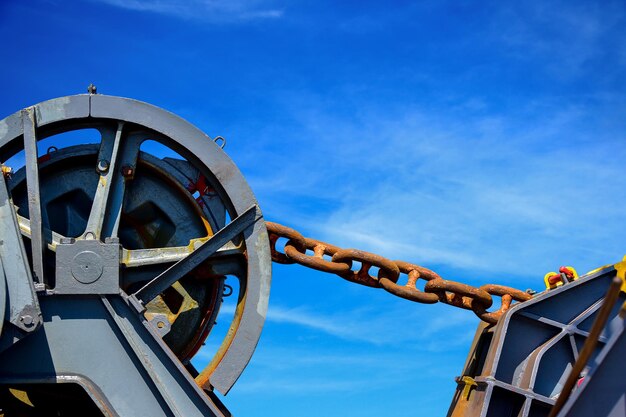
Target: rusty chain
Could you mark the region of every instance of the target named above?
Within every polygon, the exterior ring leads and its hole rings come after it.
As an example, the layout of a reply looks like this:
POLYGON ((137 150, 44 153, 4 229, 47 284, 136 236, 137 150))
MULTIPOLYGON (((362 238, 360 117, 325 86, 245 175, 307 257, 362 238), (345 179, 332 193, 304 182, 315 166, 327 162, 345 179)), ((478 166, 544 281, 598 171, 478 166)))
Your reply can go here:
POLYGON ((488 323, 495 324, 504 312, 509 309, 513 301, 522 302, 533 298, 530 294, 514 288, 493 284, 488 284, 477 287, 445 279, 433 271, 418 265, 398 260, 394 261, 372 253, 355 249, 345 249, 320 241, 305 237, 294 229, 272 222, 266 222, 269 237, 272 261, 283 264, 291 264, 295 263, 324 272, 335 274, 349 281, 370 287, 381 288, 394 295, 414 302, 430 304, 440 302, 472 311, 482 320, 488 323), (501 297, 500 308, 494 311, 487 311, 493 304, 493 296, 501 297), (277 241, 282 238, 287 239, 282 253, 277 248, 277 241), (417 288, 418 279, 426 281, 423 291, 417 288), (398 283, 401 275, 407 275, 406 284, 402 285, 398 283), (377 277, 370 274, 371 267, 378 267, 377 277), (353 271, 353 262, 358 262, 362 265, 357 271, 353 271))

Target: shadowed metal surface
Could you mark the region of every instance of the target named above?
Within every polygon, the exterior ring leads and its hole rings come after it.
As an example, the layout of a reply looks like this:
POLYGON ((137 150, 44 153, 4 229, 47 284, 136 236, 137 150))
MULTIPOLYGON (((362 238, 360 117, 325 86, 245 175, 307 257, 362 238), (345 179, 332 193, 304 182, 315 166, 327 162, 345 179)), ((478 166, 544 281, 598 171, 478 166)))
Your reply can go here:
MULTIPOLYGON (((87 389, 105 414, 108 407, 121 415, 135 415, 132 392, 116 392, 112 385, 135 372, 149 390, 133 399, 143 405, 153 401, 155 412, 140 408, 145 415, 222 415, 222 411, 205 395, 200 387, 228 392, 249 361, 259 339, 267 310, 271 270, 267 232, 255 199, 241 173, 218 145, 196 128, 175 115, 148 104, 129 99, 91 94, 65 97, 40 103, 0 121, 0 158, 5 161, 24 148, 26 159, 25 169, 17 172, 10 185, 16 201, 11 202, 3 177, 2 224, 16 238, 10 253, 2 253, 3 265, 11 256, 23 259, 12 267, 26 267, 9 275, 14 285, 30 285, 30 297, 1 294, 0 306, 8 298, 7 312, 18 302, 37 304, 27 253, 30 253, 44 312, 44 328, 14 346, 18 338, 8 337, 5 325, 0 339, 9 350, 0 355, 0 383, 66 379, 78 374, 87 377, 82 386, 87 389), (223 274, 236 276, 241 282, 235 318, 211 365, 194 379, 161 339, 171 337, 174 328, 160 326, 168 317, 156 312, 149 314, 126 294, 141 288, 136 286, 157 277, 142 293, 149 310, 153 299, 165 300, 165 293, 174 287, 170 303, 187 294, 177 281, 199 273, 213 277, 213 288, 223 289, 223 274), (56 134, 97 128, 101 138, 99 150, 89 145, 70 147, 39 157, 36 143, 56 134), (197 214, 171 206, 172 198, 154 201, 156 184, 146 172, 164 176, 187 204, 201 206, 197 214), (139 151, 146 140, 155 140, 183 156, 186 161, 155 160, 139 151), (79 346, 97 355, 120 345, 123 351, 110 352, 106 370, 95 356, 76 359, 79 346), (26 366, 29 352, 40 349, 55 360, 26 366), (132 367, 117 366, 123 356, 137 358, 132 367), (208 185, 199 196, 193 195, 195 182, 208 185), (188 221, 207 217, 195 229, 187 227, 188 221), (29 240, 33 250, 26 252, 20 234, 29 240), (178 272, 159 276, 173 263, 178 272), (76 349, 63 349, 75 339, 76 349), (18 216, 12 204, 18 202, 18 216), (114 287, 119 282, 119 295, 114 287), (178 240, 171 239, 178 232, 178 240)), ((213 295, 214 308, 198 327, 193 343, 201 343, 213 323, 220 300, 213 295)), ((30 317, 27 326, 39 323, 30 317)))
MULTIPOLYGON (((512 307, 494 327, 479 326, 462 375, 457 381, 459 385, 448 414, 453 417, 462 416, 498 417, 503 416, 536 417, 547 417, 555 401, 559 396, 586 340, 590 335, 592 324, 600 309, 607 291, 615 276, 615 268, 606 267, 601 270, 582 277, 577 281, 537 295, 533 299, 512 307)), ((591 363, 602 355, 614 355, 610 340, 615 337, 615 328, 623 327, 623 317, 618 313, 626 298, 626 294, 620 293, 617 305, 610 313, 614 324, 605 327, 598 338, 597 346, 591 356, 591 363)), ((597 383, 605 385, 607 391, 624 393, 622 383, 615 384, 608 377, 597 383)), ((615 363, 614 371, 623 373, 626 369, 622 362, 619 366, 615 363)), ((587 370, 577 378, 582 382, 587 378, 587 370)), ((587 401, 597 401, 599 397, 590 396, 587 401)), ((574 397, 584 394, 575 388, 574 397)), ((609 414, 572 414, 605 416, 609 414)), ((564 417, 568 415, 564 410, 558 415, 564 417)), ((609 415, 623 417, 625 413, 609 415)))

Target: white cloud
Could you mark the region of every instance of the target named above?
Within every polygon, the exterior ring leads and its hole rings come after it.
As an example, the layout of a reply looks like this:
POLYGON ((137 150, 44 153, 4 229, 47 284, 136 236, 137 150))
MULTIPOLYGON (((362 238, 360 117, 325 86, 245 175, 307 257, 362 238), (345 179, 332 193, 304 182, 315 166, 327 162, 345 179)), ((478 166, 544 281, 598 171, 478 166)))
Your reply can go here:
MULTIPOLYGON (((403 303, 398 307, 386 306, 385 311, 379 311, 373 308, 361 308, 350 310, 342 310, 330 315, 317 312, 308 307, 289 308, 275 305, 270 305, 267 318, 268 322, 301 326, 346 340, 389 346, 407 343, 412 344, 420 343, 422 349, 430 349, 429 345, 421 344, 426 341, 430 342, 433 335, 443 330, 456 329, 461 333, 473 334, 474 326, 479 321, 472 314, 445 306, 436 318, 422 322, 420 318, 423 313, 414 303, 403 303), (419 326, 414 325, 419 322, 419 326)), ((467 343, 467 338, 461 337, 454 342, 467 343)))
POLYGON ((162 14, 178 18, 216 22, 243 21, 258 19, 273 19, 283 17, 284 10, 278 8, 266 7, 267 1, 256 0, 136 0, 93 0, 113 6, 130 10, 162 14))
MULTIPOLYGON (((454 330, 460 336, 452 342, 446 341, 447 349, 455 347, 459 344, 467 344, 473 334, 475 326, 479 321, 471 312, 444 305, 422 305, 404 302, 394 306, 387 305, 383 311, 370 307, 361 307, 353 309, 336 309, 334 313, 322 313, 308 305, 293 307, 282 306, 275 303, 270 303, 266 319, 266 326, 293 325, 345 340, 381 346, 393 346, 407 343, 420 345, 419 349, 431 350, 439 347, 431 347, 438 344, 436 335, 445 330, 454 330), (423 313, 422 309, 437 310, 437 314, 422 321, 423 313)), ((220 310, 219 322, 231 320, 235 307, 231 305, 224 305, 220 310)), ((205 351, 209 352, 218 347, 210 343, 205 351)))
POLYGON ((444 265, 465 274, 472 270, 475 284, 495 279, 510 285, 522 275, 534 276, 537 290, 544 273, 563 264, 573 264, 583 272, 620 259, 624 252, 623 239, 607 239, 607 235, 624 236, 626 225, 621 203, 626 197, 626 180, 622 162, 626 156, 625 123, 602 113, 626 103, 623 95, 605 96, 584 107, 551 98, 538 99, 510 114, 482 111, 478 115, 463 110, 441 115, 417 105, 400 113, 377 113, 366 111, 352 119, 334 117, 325 110, 326 104, 310 96, 306 105, 300 105, 304 98, 298 99, 292 110, 302 126, 295 133, 273 134, 272 138, 283 136, 290 152, 269 152, 260 156, 273 170, 263 172, 263 180, 250 179, 269 218, 285 222, 316 238, 344 247, 354 247, 433 267, 444 265))

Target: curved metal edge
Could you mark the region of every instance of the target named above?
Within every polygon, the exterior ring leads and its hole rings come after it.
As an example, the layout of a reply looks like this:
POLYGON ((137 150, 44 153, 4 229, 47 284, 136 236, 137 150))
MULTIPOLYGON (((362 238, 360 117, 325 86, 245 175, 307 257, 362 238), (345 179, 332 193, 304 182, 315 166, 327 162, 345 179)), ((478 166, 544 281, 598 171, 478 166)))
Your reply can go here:
MULTIPOLYGON (((172 139, 185 138, 184 146, 202 162, 210 170, 232 201, 236 213, 240 214, 251 206, 257 204, 256 199, 240 171, 222 149, 203 132, 185 120, 174 114, 146 103, 130 99, 103 95, 93 95, 91 99, 91 117, 108 118, 134 123, 148 127, 172 139)), ((264 222, 256 222, 252 232, 246 236, 246 247, 248 254, 247 286, 244 301, 243 315, 228 350, 209 378, 210 385, 225 395, 230 390, 249 362, 259 340, 266 316, 271 278, 271 260, 266 228, 264 222)))
MULTIPOLYGON (((75 95, 49 100, 35 105, 38 127, 65 120, 91 117, 119 120, 145 126, 177 141, 182 138, 186 141, 183 146, 210 170, 231 200, 237 214, 241 213, 252 205, 257 204, 256 199, 240 171, 220 147, 198 128, 176 115, 160 108, 141 101, 120 97, 101 95, 75 95)), ((249 362, 259 340, 267 312, 271 279, 271 260, 266 228, 264 222, 256 222, 252 231, 246 237, 246 247, 248 255, 247 287, 244 299, 243 315, 226 353, 211 375, 209 381, 210 385, 224 395, 230 390, 249 362)), ((22 117, 20 111, 0 121, 0 149, 4 148, 22 135, 22 117)))
MULTIPOLYGON (((49 100, 34 105, 37 126, 43 126, 61 121, 88 117, 90 112, 90 96, 85 93, 80 95, 68 96, 49 100)), ((20 137, 23 133, 22 111, 18 111, 0 121, 0 148, 4 148, 11 142, 20 137)))
POLYGON ((2 331, 5 318, 6 310, 7 292, 5 275, 4 270, 0 262, 0 339, 2 336, 2 331))

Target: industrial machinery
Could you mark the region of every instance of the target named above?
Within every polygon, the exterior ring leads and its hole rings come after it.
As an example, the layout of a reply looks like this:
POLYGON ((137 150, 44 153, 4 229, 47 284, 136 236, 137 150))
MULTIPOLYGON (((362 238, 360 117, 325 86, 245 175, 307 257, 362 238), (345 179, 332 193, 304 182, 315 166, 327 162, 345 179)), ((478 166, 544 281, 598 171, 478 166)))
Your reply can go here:
POLYGON ((227 393, 245 368, 259 340, 268 305, 272 261, 304 265, 420 303, 441 302, 474 311, 482 320, 448 414, 454 416, 583 416, 626 416, 624 372, 624 300, 626 260, 580 277, 567 268, 545 279, 551 289, 537 295, 494 284, 478 288, 444 279, 426 268, 353 249, 344 249, 309 238, 288 227, 266 222, 245 179, 223 150, 224 138, 213 140, 181 118, 144 102, 97 94, 92 85, 88 94, 53 99, 20 111, 0 121, 0 341, 0 416, 227 416, 231 415, 213 392, 227 393), (225 293, 233 291, 225 277, 236 279, 237 301, 232 322, 207 369, 197 370, 189 363, 213 327, 225 293), (489 312, 494 297, 501 297, 501 307, 489 312), (418 280, 426 281, 423 291, 417 288, 418 280), (399 284, 400 276, 406 276, 406 284, 399 284))

